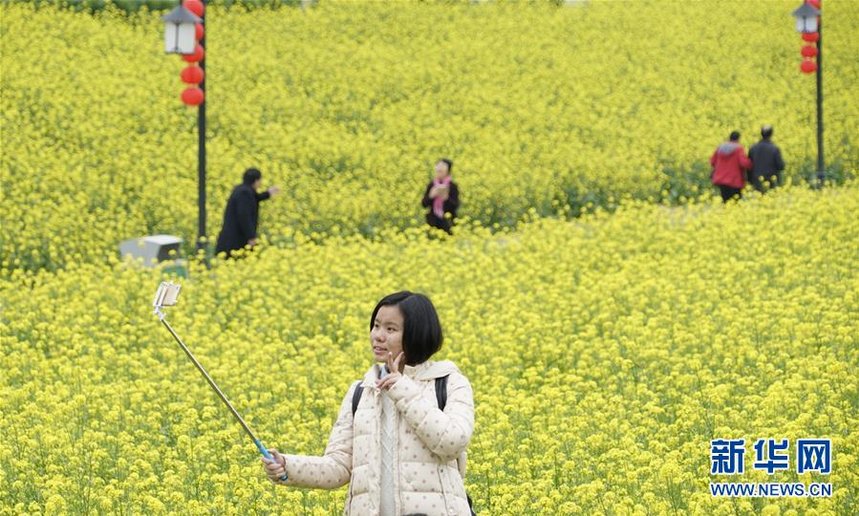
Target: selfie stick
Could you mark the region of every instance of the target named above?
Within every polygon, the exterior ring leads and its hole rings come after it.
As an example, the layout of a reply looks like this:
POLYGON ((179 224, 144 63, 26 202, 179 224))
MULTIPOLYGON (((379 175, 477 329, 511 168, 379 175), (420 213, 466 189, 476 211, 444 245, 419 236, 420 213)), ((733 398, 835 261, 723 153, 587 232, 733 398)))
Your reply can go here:
MULTIPOLYGON (((181 286, 168 282, 162 282, 159 287, 153 304, 155 308, 154 313, 171 334, 187 356, 201 373, 209 384, 253 441, 257 448, 265 458, 273 460, 272 456, 249 427, 238 412, 232 405, 214 381, 166 320, 166 315, 161 309, 165 307, 175 305, 181 286)), ((289 479, 285 473, 279 479, 283 481, 289 479)))

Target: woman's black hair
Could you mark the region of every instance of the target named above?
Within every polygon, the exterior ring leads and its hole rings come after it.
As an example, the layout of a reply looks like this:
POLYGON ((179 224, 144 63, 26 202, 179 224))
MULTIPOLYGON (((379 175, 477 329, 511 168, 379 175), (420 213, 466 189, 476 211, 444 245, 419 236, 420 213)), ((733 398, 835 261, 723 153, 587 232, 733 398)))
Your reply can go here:
POLYGON ((447 158, 440 158, 437 162, 442 162, 446 164, 447 166, 447 172, 449 176, 452 172, 452 160, 451 160, 447 158))
POLYGON ((385 296, 379 301, 373 311, 370 320, 370 330, 372 331, 378 311, 382 306, 397 306, 404 317, 403 340, 403 349, 407 365, 415 366, 426 361, 441 348, 443 341, 443 335, 440 322, 434 306, 426 295, 406 291, 402 291, 385 296))
POLYGON ((246 185, 251 185, 262 177, 261 173, 258 169, 254 168, 249 168, 244 172, 243 179, 243 183, 246 185))

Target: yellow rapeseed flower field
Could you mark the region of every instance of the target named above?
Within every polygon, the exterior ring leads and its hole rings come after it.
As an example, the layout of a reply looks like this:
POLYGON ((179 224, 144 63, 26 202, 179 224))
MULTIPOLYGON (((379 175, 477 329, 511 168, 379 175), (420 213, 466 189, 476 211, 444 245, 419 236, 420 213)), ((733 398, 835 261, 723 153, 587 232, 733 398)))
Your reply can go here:
MULTIPOLYGON (((790 15, 798 0, 703 2, 630 2, 594 0, 563 8, 548 2, 373 2, 324 0, 312 8, 255 9, 209 7, 207 25, 207 97, 209 125, 209 235, 218 233, 225 197, 248 165, 262 168, 266 181, 286 187, 285 198, 264 207, 262 230, 274 243, 288 244, 296 231, 313 238, 334 233, 376 234, 383 228, 422 225, 420 198, 436 157, 451 156, 462 193, 462 214, 486 224, 512 225, 531 209, 543 216, 568 205, 573 216, 596 205, 611 207, 624 197, 678 201, 707 189, 709 154, 732 129, 740 129, 750 144, 762 124, 773 123, 787 162, 787 178, 798 183, 812 173, 814 157, 814 79, 799 72, 801 42, 790 15)), ((80 261, 105 260, 121 240, 159 231, 184 236, 192 249, 196 231, 196 113, 179 102, 181 60, 163 53, 161 14, 144 11, 129 17, 113 7, 93 15, 28 3, 0 4, 2 173, 2 267, 56 268, 80 261)), ((852 0, 825 0, 825 94, 827 163, 836 180, 855 174, 859 156, 859 21, 859 3, 852 0)))
MULTIPOLYGON (((453 238, 426 239, 419 231, 386 232, 373 242, 354 235, 268 248, 245 260, 194 268, 169 319, 267 444, 292 453, 321 453, 344 391, 371 364, 367 324, 370 311, 381 295, 404 288, 428 293, 438 307, 447 338, 439 357, 455 360, 475 386, 476 428, 469 452, 467 486, 481 515, 513 516, 694 514, 698 515, 855 514, 859 508, 859 393, 855 374, 859 366, 859 187, 849 181, 845 186, 816 191, 795 187, 739 204, 699 203, 682 209, 632 202, 611 215, 601 210, 572 222, 544 217, 498 233, 474 226, 453 238), (716 499, 708 493, 710 439, 831 437, 834 461, 831 475, 748 472, 744 479, 833 483, 833 496, 825 499, 716 499)), ((151 313, 151 299, 162 273, 115 260, 111 265, 76 263, 58 272, 9 269, 0 285, 3 306, 0 339, 0 515, 39 514, 227 514, 338 515, 345 493, 273 487, 264 476, 254 448, 151 313)))

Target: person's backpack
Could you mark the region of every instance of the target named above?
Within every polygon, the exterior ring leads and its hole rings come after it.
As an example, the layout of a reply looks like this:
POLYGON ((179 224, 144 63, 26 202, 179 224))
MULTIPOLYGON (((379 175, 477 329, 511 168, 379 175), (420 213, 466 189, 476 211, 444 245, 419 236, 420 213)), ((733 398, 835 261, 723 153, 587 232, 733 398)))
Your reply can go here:
MULTIPOLYGON (((447 395, 447 387, 448 375, 446 375, 435 379, 435 389, 437 401, 439 409, 443 411, 446 405, 447 395)), ((354 416, 357 410, 364 389, 360 387, 361 381, 359 380, 355 385, 352 400, 352 415, 354 416)), ((466 496, 471 516, 476 516, 470 496, 466 492, 466 496)))

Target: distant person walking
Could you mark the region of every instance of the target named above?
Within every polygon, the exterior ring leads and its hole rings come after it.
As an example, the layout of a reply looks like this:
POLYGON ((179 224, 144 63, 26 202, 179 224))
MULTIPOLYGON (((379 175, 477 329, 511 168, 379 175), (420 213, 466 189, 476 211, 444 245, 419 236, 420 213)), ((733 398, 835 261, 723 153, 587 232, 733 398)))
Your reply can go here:
POLYGON ((454 219, 460 203, 457 184, 453 182, 451 177, 452 161, 443 157, 437 161, 434 168, 435 173, 434 177, 427 186, 422 201, 422 206, 430 209, 426 216, 426 220, 429 225, 443 230, 450 234, 454 219))
POLYGON ((750 169, 752 164, 739 142, 740 132, 734 131, 730 135, 728 141, 720 144, 710 159, 710 163, 713 168, 711 175, 711 183, 719 187, 723 203, 735 197, 739 198, 742 194, 742 190, 745 185, 745 174, 744 169, 750 169))
POLYGON ((764 125, 761 130, 761 134, 762 138, 759 142, 752 146, 749 152, 749 157, 752 162, 752 169, 750 175, 750 180, 754 188, 761 193, 765 193, 768 185, 771 189, 780 186, 781 182, 781 173, 784 169, 785 165, 779 147, 772 142, 773 128, 771 125, 764 125))
POLYGON ((272 186, 262 193, 256 192, 261 186, 261 172, 254 168, 249 168, 244 172, 243 183, 235 187, 228 200, 224 215, 224 223, 217 242, 216 253, 226 252, 228 258, 232 252, 247 247, 252 248, 257 245, 257 231, 259 212, 259 203, 276 195, 280 192, 279 188, 272 186))

